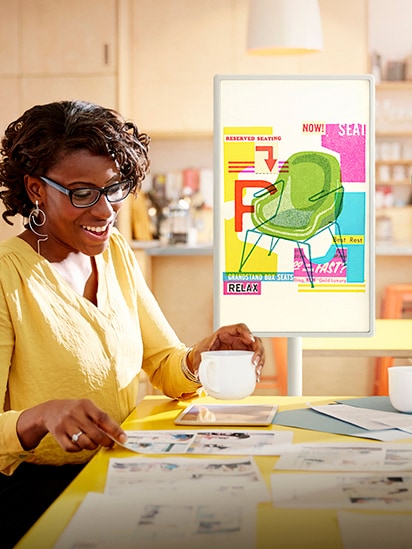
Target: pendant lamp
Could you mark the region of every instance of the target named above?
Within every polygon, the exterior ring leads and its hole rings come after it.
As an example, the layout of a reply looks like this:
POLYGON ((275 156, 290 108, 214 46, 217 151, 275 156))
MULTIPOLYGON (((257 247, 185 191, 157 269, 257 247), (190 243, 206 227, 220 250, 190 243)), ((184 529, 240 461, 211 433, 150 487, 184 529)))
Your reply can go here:
POLYGON ((299 54, 321 51, 323 45, 323 38, 320 11, 317 0, 250 0, 247 39, 247 50, 249 54, 264 55, 276 55, 299 54))

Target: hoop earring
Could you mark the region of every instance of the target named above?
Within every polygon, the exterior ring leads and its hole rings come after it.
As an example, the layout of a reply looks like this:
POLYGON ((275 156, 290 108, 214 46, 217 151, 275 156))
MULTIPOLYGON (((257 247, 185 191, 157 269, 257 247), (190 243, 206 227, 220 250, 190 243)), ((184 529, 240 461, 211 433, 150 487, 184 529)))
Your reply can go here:
POLYGON ((30 229, 33 233, 39 237, 37 240, 37 251, 40 256, 40 243, 48 240, 48 235, 37 232, 34 227, 38 228, 42 226, 46 223, 46 213, 39 207, 37 199, 36 201, 36 205, 30 213, 28 219, 28 224, 30 229))

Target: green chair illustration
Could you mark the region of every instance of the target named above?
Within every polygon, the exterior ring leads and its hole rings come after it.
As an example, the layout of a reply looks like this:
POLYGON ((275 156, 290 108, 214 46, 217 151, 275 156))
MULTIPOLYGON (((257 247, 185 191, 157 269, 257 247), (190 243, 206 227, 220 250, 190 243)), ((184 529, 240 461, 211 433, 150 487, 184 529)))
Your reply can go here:
POLYGON ((312 267, 312 253, 310 240, 324 231, 328 230, 342 260, 346 265, 338 219, 343 207, 344 190, 341 181, 340 165, 335 156, 322 152, 297 152, 288 159, 286 167, 282 168, 274 185, 277 192, 273 193, 273 187, 257 191, 253 197, 251 218, 254 228, 246 230, 239 270, 240 273, 262 237, 266 235, 271 237, 268 255, 271 254, 280 240, 292 241, 296 243, 312 288, 314 287, 312 267), (308 254, 307 261, 302 247, 306 247, 308 254), (253 242, 249 242, 250 236, 255 237, 253 242))

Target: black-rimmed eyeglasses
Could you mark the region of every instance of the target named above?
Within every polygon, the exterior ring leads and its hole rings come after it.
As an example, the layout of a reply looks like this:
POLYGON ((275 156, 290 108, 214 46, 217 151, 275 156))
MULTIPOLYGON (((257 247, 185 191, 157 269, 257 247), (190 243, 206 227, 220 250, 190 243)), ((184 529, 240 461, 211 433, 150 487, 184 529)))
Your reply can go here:
POLYGON ((95 187, 85 187, 73 189, 68 189, 50 178, 44 176, 40 176, 40 179, 45 183, 65 194, 70 198, 72 205, 78 208, 84 208, 92 206, 97 203, 102 195, 105 195, 106 199, 111 203, 119 202, 125 199, 130 193, 132 185, 132 181, 126 180, 114 183, 103 188, 95 187))

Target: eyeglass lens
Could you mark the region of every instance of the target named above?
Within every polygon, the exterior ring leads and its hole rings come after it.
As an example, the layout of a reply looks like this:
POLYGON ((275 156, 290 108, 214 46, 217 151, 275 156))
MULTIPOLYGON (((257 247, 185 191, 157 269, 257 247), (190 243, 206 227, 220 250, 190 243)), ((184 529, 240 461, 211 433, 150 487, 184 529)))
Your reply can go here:
POLYGON ((130 181, 125 181, 116 183, 102 190, 97 188, 85 188, 73 190, 71 194, 72 203, 76 206, 85 206, 95 204, 99 199, 101 194, 105 194, 109 203, 118 202, 126 198, 130 191, 131 185, 130 181))

